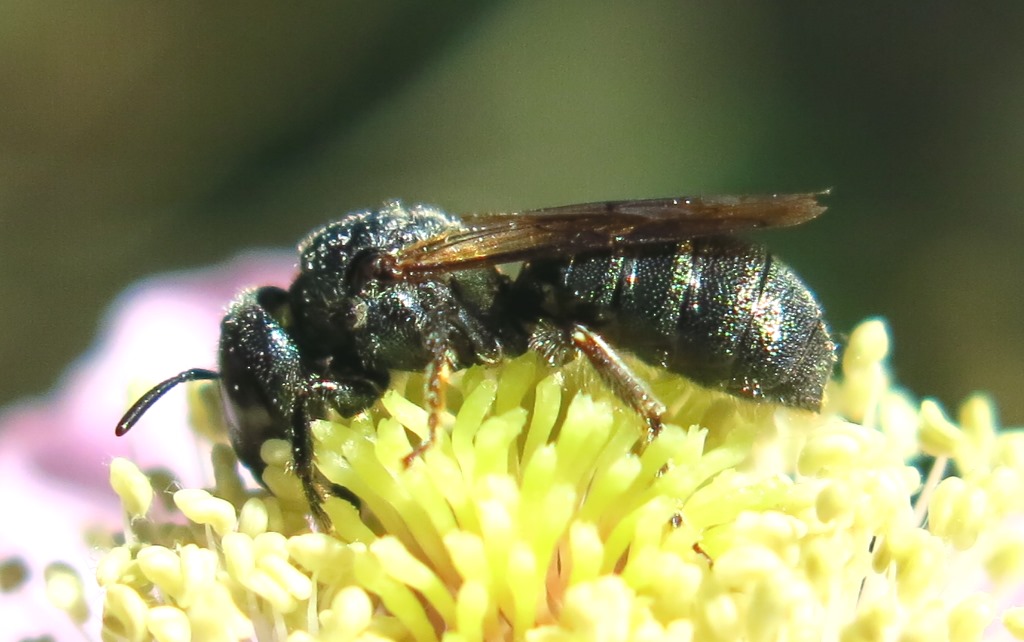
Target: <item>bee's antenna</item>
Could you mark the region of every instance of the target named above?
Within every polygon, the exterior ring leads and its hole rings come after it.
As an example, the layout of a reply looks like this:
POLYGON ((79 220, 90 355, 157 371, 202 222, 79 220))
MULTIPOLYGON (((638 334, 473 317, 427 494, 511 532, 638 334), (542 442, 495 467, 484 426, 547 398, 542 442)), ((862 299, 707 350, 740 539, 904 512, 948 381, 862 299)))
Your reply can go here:
POLYGON ((189 382, 203 380, 215 380, 219 378, 219 374, 213 371, 199 368, 193 368, 180 373, 156 385, 135 402, 118 423, 115 430, 115 435, 121 436, 128 432, 148 409, 169 390, 179 384, 189 382))

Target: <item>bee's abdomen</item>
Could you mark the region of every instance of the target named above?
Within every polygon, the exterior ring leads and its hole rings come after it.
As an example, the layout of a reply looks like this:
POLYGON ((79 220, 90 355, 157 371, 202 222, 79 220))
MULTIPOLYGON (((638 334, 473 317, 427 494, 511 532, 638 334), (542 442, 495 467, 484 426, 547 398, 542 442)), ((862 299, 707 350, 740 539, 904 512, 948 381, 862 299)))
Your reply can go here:
POLYGON ((817 409, 831 366, 834 347, 823 322, 820 306, 794 273, 761 248, 730 237, 707 237, 622 255, 594 255, 530 265, 531 277, 546 281, 544 312, 561 321, 585 323, 620 349, 633 353, 646 362, 662 366, 702 384, 744 397, 763 398, 796 407, 817 409))

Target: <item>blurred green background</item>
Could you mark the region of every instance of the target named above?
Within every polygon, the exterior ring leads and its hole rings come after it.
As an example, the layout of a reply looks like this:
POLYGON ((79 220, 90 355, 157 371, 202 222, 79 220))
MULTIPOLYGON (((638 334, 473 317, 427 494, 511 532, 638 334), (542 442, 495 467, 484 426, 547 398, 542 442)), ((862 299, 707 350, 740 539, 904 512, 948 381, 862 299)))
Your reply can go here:
POLYGON ((288 247, 323 220, 394 197, 432 202, 454 211, 505 210, 580 201, 682 194, 793 191, 834 188, 825 217, 795 230, 765 234, 765 240, 814 287, 840 334, 868 315, 884 315, 894 331, 896 376, 916 393, 935 395, 951 408, 973 389, 992 391, 1007 423, 1024 423, 1024 261, 1024 3, 754 2, 575 2, 321 3, 221 3, 97 2, 56 5, 19 1, 6 3, 0 23, 0 307, 0 403, 47 389, 70 360, 83 353, 115 293, 147 274, 214 263, 251 246, 288 247))

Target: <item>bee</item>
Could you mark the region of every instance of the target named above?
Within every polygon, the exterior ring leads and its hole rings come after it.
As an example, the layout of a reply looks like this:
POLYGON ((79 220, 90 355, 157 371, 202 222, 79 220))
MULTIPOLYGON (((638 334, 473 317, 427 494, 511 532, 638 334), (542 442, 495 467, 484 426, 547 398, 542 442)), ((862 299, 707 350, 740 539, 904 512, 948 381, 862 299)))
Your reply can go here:
POLYGON ((334 411, 347 418, 371 407, 387 389, 392 371, 424 371, 429 433, 404 460, 409 464, 437 438, 450 372, 478 364, 494 364, 532 349, 556 366, 583 354, 606 385, 645 422, 648 441, 658 435, 666 408, 619 354, 624 351, 711 388, 740 397, 818 411, 836 350, 815 297, 793 272, 763 248, 732 236, 743 230, 796 225, 822 214, 817 192, 789 195, 689 197, 576 204, 521 212, 457 217, 431 206, 389 202, 379 209, 353 212, 312 232, 299 245, 298 273, 288 289, 266 286, 242 291, 229 306, 221 324, 218 371, 194 368, 163 381, 141 397, 117 424, 116 435, 124 435, 157 399, 178 383, 219 379, 231 443, 241 462, 260 480, 264 467, 259 448, 267 439, 285 439, 291 444, 294 468, 319 527, 330 530, 330 521, 321 504, 330 492, 315 471, 310 424, 334 411), (500 271, 499 264, 521 263, 514 279, 500 271))

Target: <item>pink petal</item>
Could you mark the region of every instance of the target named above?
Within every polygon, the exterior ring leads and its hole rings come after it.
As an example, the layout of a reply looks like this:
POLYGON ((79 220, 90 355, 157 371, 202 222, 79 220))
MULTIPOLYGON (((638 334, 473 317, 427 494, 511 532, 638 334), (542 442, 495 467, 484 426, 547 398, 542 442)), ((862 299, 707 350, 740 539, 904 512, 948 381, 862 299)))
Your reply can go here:
POLYGON ((5 639, 51 634, 61 640, 77 634, 66 618, 49 604, 43 591, 43 570, 48 562, 59 560, 71 564, 83 574, 93 616, 86 630, 98 631, 101 594, 91 577, 101 551, 89 551, 82 537, 86 528, 98 525, 117 531, 123 521, 118 500, 108 484, 108 463, 113 456, 128 456, 143 468, 161 466, 173 470, 185 486, 208 484, 208 461, 186 426, 185 394, 178 390, 161 399, 130 434, 117 440, 112 429, 137 392, 189 367, 215 367, 219 321, 228 302, 243 288, 258 285, 288 285, 294 272, 295 258, 292 252, 264 252, 245 255, 213 268, 150 278, 130 288, 111 307, 97 343, 69 369, 51 393, 0 412, 0 509, 6 521, 0 533, 0 560, 16 555, 26 560, 31 576, 28 583, 12 594, 0 596, 0 620, 5 639))

